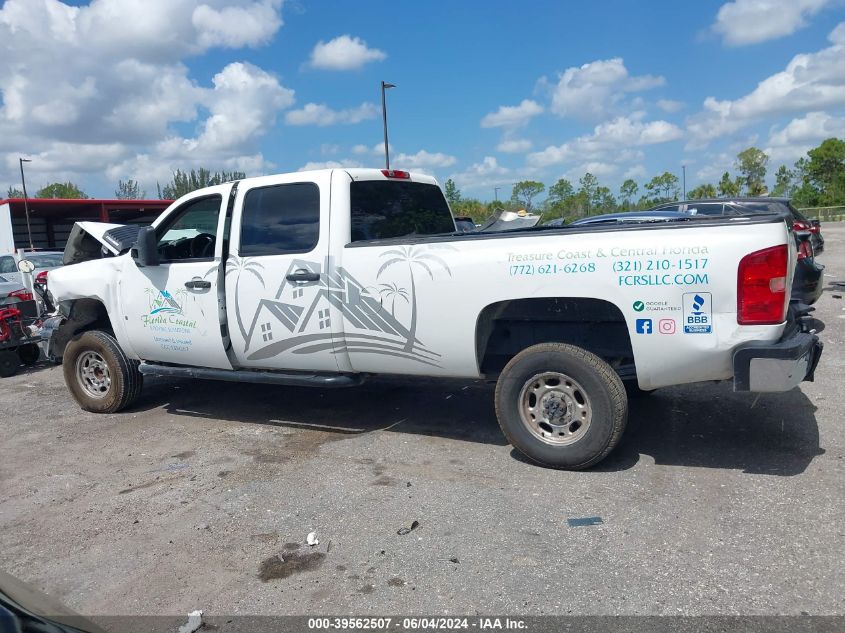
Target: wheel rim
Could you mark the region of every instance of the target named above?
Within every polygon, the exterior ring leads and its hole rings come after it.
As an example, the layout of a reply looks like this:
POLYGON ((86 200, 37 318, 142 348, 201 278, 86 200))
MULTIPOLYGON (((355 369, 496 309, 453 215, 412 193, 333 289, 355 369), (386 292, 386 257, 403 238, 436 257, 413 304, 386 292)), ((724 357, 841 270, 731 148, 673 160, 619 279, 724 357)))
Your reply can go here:
POLYGON ((535 437, 548 444, 557 445, 566 445, 579 441, 586 433, 589 428, 592 417, 591 402, 586 392, 580 384, 568 375, 558 372, 545 372, 536 375, 524 384, 519 396, 520 414, 523 424, 535 437))
POLYGON ((106 362, 101 355, 93 351, 87 351, 79 356, 76 365, 76 372, 78 383, 87 394, 94 398, 103 398, 107 395, 111 385, 110 371, 106 362))

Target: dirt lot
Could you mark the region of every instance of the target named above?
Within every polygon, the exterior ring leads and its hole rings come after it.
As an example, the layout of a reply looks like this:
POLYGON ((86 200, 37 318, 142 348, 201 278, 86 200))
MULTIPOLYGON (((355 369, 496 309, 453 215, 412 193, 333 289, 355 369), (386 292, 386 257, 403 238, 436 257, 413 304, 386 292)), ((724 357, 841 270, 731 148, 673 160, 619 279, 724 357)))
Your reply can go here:
MULTIPOLYGON (((817 305, 826 347, 816 379, 787 394, 733 394, 728 383, 667 388, 632 404, 630 424, 618 450, 596 470, 577 473, 548 470, 527 464, 505 443, 495 421, 491 385, 424 380, 374 380, 357 390, 325 391, 205 382, 149 380, 140 404, 128 413, 100 417, 79 411, 65 390, 60 368, 43 366, 0 382, 0 568, 47 591, 83 614, 183 614, 198 608, 209 614, 443 613, 604 614, 845 614, 845 441, 842 434, 845 300, 832 297, 845 288, 828 290, 817 305), (601 516, 600 525, 570 527, 566 519, 601 516), (321 542, 312 549, 303 543, 313 529, 321 542), (408 534, 396 534, 415 520, 420 526, 408 534)), ((845 226, 825 226, 827 282, 845 280, 845 226)))

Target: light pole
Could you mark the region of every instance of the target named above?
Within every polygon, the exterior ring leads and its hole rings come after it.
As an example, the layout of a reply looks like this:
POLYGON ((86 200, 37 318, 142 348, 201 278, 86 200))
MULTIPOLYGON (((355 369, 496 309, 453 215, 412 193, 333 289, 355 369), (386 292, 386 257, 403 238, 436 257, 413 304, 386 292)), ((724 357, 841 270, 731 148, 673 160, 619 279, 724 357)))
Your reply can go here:
POLYGON ((498 190, 502 187, 494 187, 494 197, 496 202, 498 202, 498 190))
POLYGON ((394 84, 388 83, 381 81, 381 101, 383 116, 384 145, 386 169, 390 169, 389 157, 388 140, 387 115, 386 108, 385 90, 396 87, 394 84))
POLYGON ((19 156, 19 162, 22 180, 26 220, 29 243, 30 250, 34 250, 34 247, 32 239, 30 223, 30 218, 24 172, 23 165, 24 162, 31 162, 31 159, 25 159, 19 156))
POLYGON ((683 177, 682 175, 683 189, 683 199, 686 200, 686 189, 685 176, 686 166, 682 164, 682 171, 683 177))

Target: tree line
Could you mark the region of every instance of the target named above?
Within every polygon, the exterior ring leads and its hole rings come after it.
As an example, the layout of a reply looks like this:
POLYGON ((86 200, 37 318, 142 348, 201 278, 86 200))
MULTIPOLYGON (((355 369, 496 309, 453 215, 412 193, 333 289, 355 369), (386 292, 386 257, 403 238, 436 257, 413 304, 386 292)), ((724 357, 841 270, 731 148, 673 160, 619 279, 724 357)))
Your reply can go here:
MULTIPOLYGON (((157 183, 157 194, 159 199, 175 199, 198 189, 245 178, 245 173, 235 171, 229 172, 225 171, 213 172, 205 168, 193 169, 188 172, 177 169, 173 174, 172 179, 163 186, 157 183)), ((54 182, 36 191, 34 198, 49 199, 89 199, 90 197, 75 184, 71 182, 54 182)), ((120 180, 114 194, 114 198, 120 200, 135 200, 146 199, 147 193, 136 180, 130 179, 126 181, 120 180)), ((16 187, 8 187, 7 198, 24 198, 22 190, 16 187)))
MULTIPOLYGON (((487 201, 463 196, 455 183, 450 179, 445 182, 445 194, 455 215, 471 217, 476 222, 482 221, 499 209, 516 211, 522 209, 530 213, 540 213, 545 221, 561 217, 569 221, 585 216, 625 211, 643 210, 662 203, 679 200, 682 193, 679 176, 667 171, 652 178, 641 187, 633 178, 625 179, 616 194, 607 187, 600 184, 596 176, 588 172, 575 183, 563 177, 547 188, 543 182, 526 180, 514 183, 510 200, 487 201), (539 200, 545 192, 547 198, 539 200)), ((757 147, 750 147, 738 153, 733 166, 738 175, 733 176, 726 170, 718 182, 701 184, 686 192, 688 199, 752 196, 790 197, 797 207, 832 206, 845 205, 845 140, 829 138, 795 162, 792 169, 783 164, 775 171, 775 184, 770 191, 765 183, 770 157, 757 147)))
MULTIPOLYGON (((563 177, 547 188, 541 181, 526 180, 514 183, 510 199, 489 201, 463 196, 453 180, 445 181, 445 194, 455 215, 471 217, 476 222, 483 221, 499 209, 514 210, 524 209, 530 213, 542 213, 544 220, 559 218, 569 221, 585 216, 616 212, 648 209, 654 205, 678 200, 682 192, 678 176, 667 171, 653 177, 641 187, 634 179, 628 178, 621 184, 617 193, 602 185, 596 176, 587 172, 575 183, 563 177)), ((791 168, 781 163, 774 174, 774 185, 769 192, 765 181, 770 161, 769 156, 759 148, 751 147, 739 152, 734 163, 735 177, 727 169, 717 183, 702 183, 687 192, 687 199, 770 195, 777 197, 789 197, 797 207, 834 206, 845 205, 845 140, 830 137, 797 160, 791 168)), ((244 172, 211 171, 205 167, 188 171, 176 170, 168 183, 156 186, 158 199, 175 199, 197 189, 245 178, 244 172)), ((34 198, 56 198, 85 199, 90 197, 72 182, 54 182, 36 191, 34 198)), ((115 199, 146 199, 147 193, 136 180, 118 181, 115 199)), ((19 198, 24 196, 20 189, 9 187, 7 198, 19 198)))

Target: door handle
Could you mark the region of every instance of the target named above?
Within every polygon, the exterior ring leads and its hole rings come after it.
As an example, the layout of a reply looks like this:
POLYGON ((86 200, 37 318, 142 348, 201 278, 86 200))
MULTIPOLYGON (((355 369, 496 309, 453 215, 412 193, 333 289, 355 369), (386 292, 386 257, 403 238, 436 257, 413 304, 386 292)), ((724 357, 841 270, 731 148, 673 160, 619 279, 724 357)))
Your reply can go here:
POLYGON ((294 282, 312 282, 319 281, 320 277, 319 273, 307 271, 301 270, 303 271, 297 271, 286 275, 286 280, 294 282))
POLYGON ((193 279, 185 282, 185 287, 189 289, 211 289, 211 282, 197 279, 193 279))

